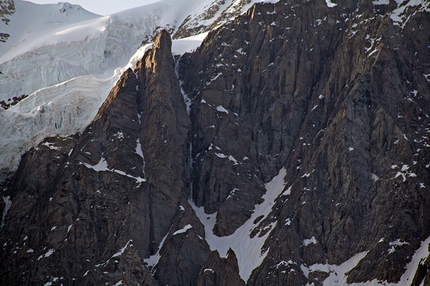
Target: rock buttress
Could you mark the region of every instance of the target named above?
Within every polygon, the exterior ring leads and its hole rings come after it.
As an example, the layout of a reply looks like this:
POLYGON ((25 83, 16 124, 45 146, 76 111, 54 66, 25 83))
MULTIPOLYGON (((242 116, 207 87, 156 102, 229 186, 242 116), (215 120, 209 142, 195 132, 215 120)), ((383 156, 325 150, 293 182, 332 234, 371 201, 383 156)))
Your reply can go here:
MULTIPOLYGON (((187 187, 189 183, 188 164, 188 138, 189 120, 180 91, 171 53, 171 39, 165 31, 157 36, 153 47, 136 66, 135 71, 129 70, 125 72, 100 109, 94 120, 82 134, 67 138, 49 138, 24 156, 19 169, 8 186, 7 194, 12 202, 0 239, 3 245, 1 275, 1 281, 10 285, 53 282, 86 284, 90 282, 99 284, 114 283, 156 285, 156 281, 142 261, 157 252, 159 245, 177 219, 181 200, 188 195, 187 187)), ((181 275, 188 278, 177 283, 184 284, 197 280, 198 272, 209 252, 205 242, 196 252, 200 251, 202 258, 198 265, 188 255, 183 263, 194 263, 192 268, 186 267, 181 275)))

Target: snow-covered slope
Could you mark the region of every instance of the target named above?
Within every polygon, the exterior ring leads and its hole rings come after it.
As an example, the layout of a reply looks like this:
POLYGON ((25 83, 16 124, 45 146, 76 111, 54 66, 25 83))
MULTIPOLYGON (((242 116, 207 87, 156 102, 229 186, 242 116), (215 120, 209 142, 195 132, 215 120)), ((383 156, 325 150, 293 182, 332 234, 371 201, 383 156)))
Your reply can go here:
MULTIPOLYGON (((40 47, 46 45, 64 41, 61 31, 66 31, 70 26, 74 27, 77 23, 101 17, 85 10, 80 6, 67 3, 50 4, 46 5, 40 5, 24 1, 14 1, 15 11, 9 18, 10 22, 1 26, 2 31, 10 34, 10 38, 5 43, 0 46, 0 58, 2 63, 7 61, 18 55, 40 47)), ((82 32, 74 39, 69 39, 72 41, 86 36, 82 32)), ((88 30, 85 34, 92 34, 88 30)))
MULTIPOLYGON (((146 49, 143 44, 150 43, 155 34, 162 29, 166 29, 177 39, 207 32, 213 25, 217 25, 230 19, 243 12, 256 1, 246 1, 180 0, 174 1, 162 0, 155 3, 117 13, 109 16, 100 16, 86 11, 80 6, 67 3, 40 5, 20 0, 14 0, 15 12, 9 17, 10 23, 0 22, 0 31, 10 35, 6 42, 0 42, 0 101, 8 105, 15 103, 13 97, 29 96, 24 100, 6 110, 0 109, 0 181, 4 180, 5 174, 16 169, 22 153, 34 146, 47 136, 58 135, 65 136, 79 131, 89 124, 107 95, 118 79, 124 69, 131 67, 146 49)), ((174 52, 181 53, 198 46, 203 36, 174 43, 174 52)))

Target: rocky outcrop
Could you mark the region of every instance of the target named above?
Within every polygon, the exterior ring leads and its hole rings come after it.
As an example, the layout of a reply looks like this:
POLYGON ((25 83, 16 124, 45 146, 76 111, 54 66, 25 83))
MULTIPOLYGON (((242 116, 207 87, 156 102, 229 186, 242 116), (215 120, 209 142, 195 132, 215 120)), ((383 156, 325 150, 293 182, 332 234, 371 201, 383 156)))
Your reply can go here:
POLYGON ((429 285, 430 283, 430 276, 428 275, 430 267, 430 256, 424 261, 423 261, 419 264, 417 269, 413 280, 411 285, 429 285))
POLYGON ((197 281, 197 285, 201 286, 220 285, 245 285, 244 281, 240 277, 238 273, 239 269, 236 256, 233 250, 229 249, 226 257, 221 258, 217 250, 212 252, 210 256, 201 271, 197 281))
MULTIPOLYGON (((1 21, 7 25, 10 21, 9 17, 14 14, 15 10, 15 5, 13 1, 14 0, 5 0, 0 3, 0 17, 1 21)), ((3 39, 4 38, 0 39, 3 40, 3 39)))
POLYGON ((179 213, 172 225, 170 230, 166 237, 160 252, 160 259, 154 270, 154 276, 161 285, 194 285, 199 275, 200 270, 208 258, 210 251, 209 247, 204 239, 205 235, 203 226, 195 214, 192 208, 184 198, 180 206, 179 213))
MULTIPOLYGON (((14 14, 15 10, 14 2, 12 0, 8 0, 6 1, 2 1, 0 4, 0 19, 3 23, 7 25, 10 21, 9 17, 14 14)), ((10 36, 10 34, 6 33, 5 33, 0 30, 0 44, 6 42, 10 36)))
MULTIPOLYGON (((0 243, 3 247, 0 271, 1 282, 7 284, 36 283, 158 285, 319 285, 338 274, 337 282, 399 282, 417 249, 427 249, 421 243, 430 237, 429 114, 430 55, 428 49, 430 18, 423 6, 406 6, 407 21, 394 23, 389 13, 396 7, 389 5, 374 7, 371 1, 338 1, 336 7, 328 7, 324 0, 300 2, 293 1, 255 5, 244 15, 211 32, 197 51, 173 60, 170 49, 171 39, 165 30, 158 35, 153 46, 135 67, 125 72, 91 124, 83 133, 65 138, 49 138, 23 157, 20 167, 4 192, 5 221, 0 234, 0 243), (230 248, 225 256, 216 248, 215 237, 233 238, 239 232, 256 239, 266 237, 258 258, 230 248), (284 183, 269 203, 270 182, 281 169, 284 183), (262 260, 248 277, 244 276, 245 259, 262 260), (267 204, 267 212, 250 221, 257 208, 267 204), (213 215, 216 219, 213 229, 208 228, 213 215), (349 269, 340 268, 346 260, 349 269)), ((417 285, 428 283, 428 258, 424 257, 410 279, 417 285)))

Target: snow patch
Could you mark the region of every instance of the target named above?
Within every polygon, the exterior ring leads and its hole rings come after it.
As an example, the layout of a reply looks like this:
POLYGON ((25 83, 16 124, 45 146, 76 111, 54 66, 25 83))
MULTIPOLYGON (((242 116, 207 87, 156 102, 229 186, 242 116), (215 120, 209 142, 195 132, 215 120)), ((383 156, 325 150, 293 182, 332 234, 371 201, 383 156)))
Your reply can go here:
POLYGON ((392 247, 388 250, 388 254, 389 252, 390 254, 395 252, 396 248, 396 247, 410 244, 408 242, 400 241, 400 239, 398 239, 394 241, 389 243, 389 245, 392 247))
POLYGON ((107 162, 104 157, 101 157, 100 161, 97 164, 93 166, 87 163, 83 163, 84 166, 88 168, 92 169, 98 172, 103 171, 109 171, 107 162))
POLYGON ((291 193, 292 186, 291 186, 285 190, 282 194, 282 196, 289 196, 291 193))
POLYGON ((229 113, 227 109, 226 109, 221 105, 220 105, 216 107, 216 110, 220 112, 228 114, 229 113))
POLYGON ((215 153, 215 154, 217 157, 222 159, 227 158, 227 155, 226 155, 222 153, 215 153))
POLYGON ((38 257, 38 260, 40 260, 44 258, 50 257, 55 251, 54 249, 49 249, 46 253, 38 257))
POLYGON ((118 131, 119 132, 116 132, 113 136, 119 140, 125 139, 124 138, 124 137, 123 133, 118 131))
POLYGON ((209 32, 205 32, 200 34, 185 38, 174 40, 172 42, 172 54, 175 55, 181 55, 195 51, 201 44, 203 40, 204 40, 208 33, 209 32))
POLYGON ((206 214, 203 207, 197 207, 190 199, 190 203, 205 228, 205 237, 212 251, 217 250, 221 257, 225 257, 229 248, 233 250, 237 257, 239 268, 239 274, 244 281, 247 281, 254 269, 260 265, 268 253, 268 248, 263 254, 262 248, 266 239, 276 225, 276 222, 269 225, 271 229, 262 236, 256 235, 252 238, 250 236, 251 231, 255 228, 254 220, 262 217, 261 221, 270 214, 276 199, 283 191, 285 187, 284 178, 286 174, 286 169, 282 168, 277 175, 269 183, 265 184, 267 192, 263 197, 264 201, 260 205, 256 205, 252 217, 240 227, 230 236, 219 237, 213 234, 213 228, 216 222, 216 213, 212 214, 206 214))
POLYGON ((144 155, 143 154, 141 144, 139 136, 136 141, 136 151, 135 149, 136 154, 137 154, 143 159, 144 159, 144 155))
POLYGON ((337 6, 337 4, 332 2, 330 1, 332 0, 325 0, 326 3, 329 8, 331 8, 337 6))
POLYGON ((167 237, 169 233, 169 231, 164 237, 161 242, 156 253, 148 258, 144 259, 144 262, 148 264, 148 266, 152 266, 152 267, 159 263, 160 256, 161 258, 160 252, 161 248, 162 248, 167 237))
POLYGON ((234 188, 229 194, 229 195, 226 199, 226 200, 232 197, 234 197, 235 193, 240 190, 238 188, 234 188))
POLYGON ((102 263, 98 264, 95 265, 96 269, 97 268, 101 266, 104 266, 108 264, 112 258, 119 257, 122 255, 130 244, 133 245, 133 240, 130 239, 126 244, 125 246, 121 248, 118 252, 114 254, 106 261, 102 263))
POLYGON ((238 162, 233 156, 229 155, 228 157, 229 161, 233 162, 234 165, 238 165, 239 163, 238 162))
POLYGON ((80 163, 82 164, 86 167, 90 169, 92 169, 98 172, 104 171, 108 171, 117 173, 124 176, 134 179, 135 179, 137 183, 147 182, 146 181, 146 179, 140 177, 136 177, 128 174, 123 171, 115 169, 112 169, 108 168, 108 166, 107 162, 103 156, 102 156, 100 160, 97 164, 93 166, 87 163, 80 163))
MULTIPOLYGON (((405 182, 407 179, 407 177, 413 178, 418 176, 416 174, 410 171, 408 171, 410 167, 407 165, 403 164, 400 171, 399 170, 393 178, 394 179, 399 178, 397 177, 402 177, 402 181, 405 182)), ((394 169, 398 168, 398 166, 396 165, 392 165, 391 168, 394 169)))
POLYGON ((133 241, 131 240, 129 240, 124 247, 121 248, 117 253, 113 254, 111 258, 118 257, 122 255, 130 244, 133 244, 133 241))
POLYGON ((5 205, 2 216, 2 221, 0 227, 0 231, 4 226, 5 220, 7 213, 9 210, 12 204, 12 201, 10 200, 10 196, 6 196, 8 197, 3 197, 3 200, 5 205))
POLYGON ((47 147, 52 150, 61 150, 61 148, 59 147, 53 146, 56 144, 49 142, 44 142, 46 143, 42 143, 42 145, 47 147))
POLYGON ((247 53, 245 51, 244 52, 242 48, 238 48, 240 49, 236 50, 236 52, 242 55, 246 55, 247 53))
POLYGON ((317 241, 313 235, 310 239, 304 239, 302 243, 303 246, 307 246, 311 244, 317 244, 317 241))
POLYGON ((373 4, 376 5, 389 5, 389 0, 377 0, 373 1, 373 4))
POLYGON ((187 225, 183 227, 184 228, 178 230, 173 233, 173 236, 184 233, 186 233, 188 229, 190 229, 193 227, 189 224, 187 224, 187 225))
MULTIPOLYGON (((138 137, 136 141, 136 148, 135 153, 139 155, 142 159, 142 169, 143 175, 145 178, 145 164, 146 166, 145 160, 142 149, 142 146, 140 141, 140 137, 138 137)), ((140 122, 140 118, 139 116, 139 120, 140 122)))
MULTIPOLYGON (((223 159, 227 158, 229 161, 233 162, 234 165, 239 165, 239 163, 233 156, 224 154, 219 152, 216 152, 215 155, 219 158, 223 159)), ((208 149, 208 150, 212 150, 212 144, 208 149)), ((220 150, 220 148, 218 147, 214 147, 218 150, 220 150)))
POLYGON ((219 73, 216 75, 212 77, 211 78, 210 82, 207 82, 206 85, 210 85, 212 81, 213 82, 214 81, 222 75, 221 71, 220 73, 219 73))

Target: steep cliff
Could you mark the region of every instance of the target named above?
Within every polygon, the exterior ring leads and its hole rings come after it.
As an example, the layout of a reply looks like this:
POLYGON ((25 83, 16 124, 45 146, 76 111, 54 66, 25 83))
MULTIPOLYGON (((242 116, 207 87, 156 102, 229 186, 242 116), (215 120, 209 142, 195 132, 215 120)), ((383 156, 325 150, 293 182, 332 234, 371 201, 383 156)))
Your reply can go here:
POLYGON ((428 2, 382 3, 367 1, 332 1, 312 0, 253 5, 247 13, 212 31, 194 53, 172 58, 170 36, 165 30, 159 33, 152 47, 134 67, 125 72, 85 131, 74 136, 49 138, 23 156, 19 169, 4 190, 3 217, 0 235, 1 252, 0 281, 9 285, 34 284, 185 285, 343 285, 360 282, 370 285, 387 283, 429 285, 430 201, 429 105, 430 101, 430 7, 428 2))
POLYGON ((29 280, 38 284, 47 281, 74 281, 85 284, 123 281, 129 283, 156 283, 143 263, 143 259, 156 252, 157 247, 174 222, 178 220, 179 204, 187 192, 189 178, 187 164, 187 141, 189 121, 174 69, 174 63, 170 52, 171 40, 167 33, 163 31, 157 38, 151 51, 147 52, 134 71, 128 70, 113 89, 94 120, 84 132, 72 138, 50 138, 25 155, 15 177, 11 181, 7 190, 13 203, 8 213, 7 223, 2 230, 2 240, 10 251, 19 247, 19 254, 4 250, 1 269, 3 282, 25 284, 29 280), (18 200, 25 204, 25 208, 19 207, 18 200), (24 217, 30 218, 25 223, 21 222, 24 217), (41 224, 33 225, 32 221, 40 221, 41 224))
POLYGON ((183 59, 185 91, 195 101, 192 109, 194 170, 193 176, 193 199, 209 213, 217 211, 216 235, 228 235, 249 218, 249 209, 259 198, 258 185, 274 176, 281 166, 285 166, 287 174, 285 180, 289 195, 279 197, 270 214, 259 228, 263 229, 272 222, 277 223, 264 247, 269 258, 252 275, 249 284, 282 284, 284 280, 294 284, 317 283, 321 277, 311 277, 305 270, 315 264, 338 265, 357 253, 366 252, 365 257, 348 273, 348 282, 364 282, 375 278, 380 281, 397 282, 421 241, 428 238, 430 229, 427 137, 429 93, 428 70, 429 66, 428 39, 429 15, 420 7, 409 7, 409 21, 395 24, 388 14, 378 14, 371 2, 363 1, 351 7, 330 8, 321 1, 310 1, 299 5, 282 4, 254 6, 245 16, 211 34, 196 53, 183 59), (194 73, 184 71, 191 65, 194 73))

